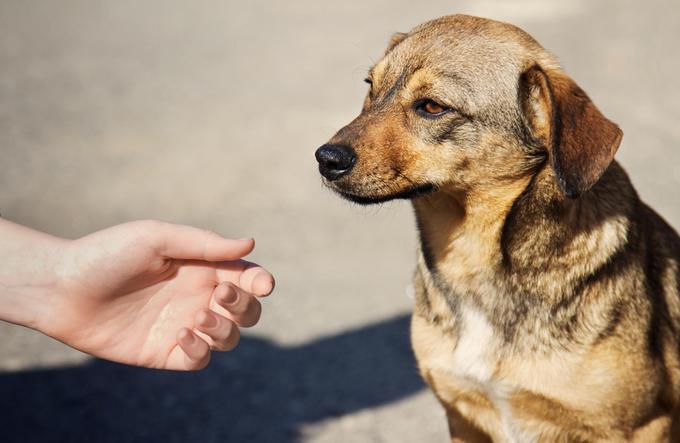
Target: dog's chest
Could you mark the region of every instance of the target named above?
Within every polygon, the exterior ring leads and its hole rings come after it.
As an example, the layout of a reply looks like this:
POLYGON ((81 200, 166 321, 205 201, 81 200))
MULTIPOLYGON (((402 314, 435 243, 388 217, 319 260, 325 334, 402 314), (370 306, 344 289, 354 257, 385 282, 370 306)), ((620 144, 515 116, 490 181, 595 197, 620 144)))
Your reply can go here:
POLYGON ((502 349, 500 338, 484 314, 474 307, 466 304, 460 304, 456 315, 455 336, 445 335, 435 326, 426 322, 419 324, 418 318, 414 318, 413 333, 414 346, 419 362, 426 369, 445 373, 450 377, 471 388, 496 396, 501 394, 498 388, 499 382, 494 376, 500 362, 502 349))
POLYGON ((459 312, 458 338, 451 356, 442 356, 442 367, 459 377, 467 379, 471 382, 487 387, 493 384, 492 376, 498 360, 500 350, 492 327, 483 314, 473 307, 466 305, 461 305, 459 312))
POLYGON ((473 409, 479 405, 467 403, 465 399, 481 395, 488 401, 495 412, 498 422, 491 424, 506 441, 526 441, 525 437, 518 432, 519 427, 507 400, 514 390, 514 386, 497 376, 502 364, 503 356, 502 339, 481 311, 470 305, 460 304, 457 315, 456 337, 443 337, 436 327, 419 325, 418 317, 414 318, 413 333, 413 344, 420 365, 427 377, 432 380, 434 389, 439 397, 446 403, 453 405, 465 416, 467 411, 475 416, 473 409))

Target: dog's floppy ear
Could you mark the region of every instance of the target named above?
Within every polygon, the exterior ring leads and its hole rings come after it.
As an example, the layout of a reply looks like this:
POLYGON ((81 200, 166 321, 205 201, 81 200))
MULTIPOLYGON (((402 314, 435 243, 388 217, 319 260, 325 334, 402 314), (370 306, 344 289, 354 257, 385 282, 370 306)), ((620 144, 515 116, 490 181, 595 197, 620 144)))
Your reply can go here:
POLYGON ((408 35, 407 33, 397 32, 392 35, 390 39, 387 47, 385 51, 385 55, 391 51, 395 47, 405 39, 408 35))
POLYGON ((622 133, 618 126, 609 120, 599 111, 586 94, 572 79, 559 71, 545 71, 535 64, 520 76, 519 99, 526 125, 532 137, 548 149, 552 164, 559 186, 568 197, 575 198, 590 189, 599 179, 612 161, 621 141, 622 133))

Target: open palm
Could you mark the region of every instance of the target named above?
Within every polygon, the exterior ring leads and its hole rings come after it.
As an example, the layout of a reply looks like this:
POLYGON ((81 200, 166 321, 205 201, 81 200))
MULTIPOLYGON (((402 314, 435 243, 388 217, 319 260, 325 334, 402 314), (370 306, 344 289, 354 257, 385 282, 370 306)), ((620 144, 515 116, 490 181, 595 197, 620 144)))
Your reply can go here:
POLYGON ((253 239, 227 240, 214 233, 190 227, 150 221, 129 223, 98 232, 73 242, 65 247, 63 264, 59 270, 57 297, 50 308, 49 323, 41 327, 45 332, 75 348, 106 359, 141 366, 179 370, 199 369, 208 364, 211 350, 229 350, 236 346, 240 336, 238 327, 250 327, 258 321, 262 307, 256 297, 268 295, 273 289, 274 281, 270 273, 257 265, 240 259, 254 248, 253 239))

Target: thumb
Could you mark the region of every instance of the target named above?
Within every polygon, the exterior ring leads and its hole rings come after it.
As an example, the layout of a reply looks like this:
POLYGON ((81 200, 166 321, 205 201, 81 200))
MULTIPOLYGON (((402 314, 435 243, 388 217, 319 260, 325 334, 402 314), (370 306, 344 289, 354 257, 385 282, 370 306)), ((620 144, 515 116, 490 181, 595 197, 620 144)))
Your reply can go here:
POLYGON ((169 258, 200 260, 215 262, 229 260, 236 260, 249 254, 254 249, 254 242, 253 238, 234 240, 225 238, 213 232, 189 226, 167 223, 161 223, 154 231, 155 243, 160 254, 169 258))

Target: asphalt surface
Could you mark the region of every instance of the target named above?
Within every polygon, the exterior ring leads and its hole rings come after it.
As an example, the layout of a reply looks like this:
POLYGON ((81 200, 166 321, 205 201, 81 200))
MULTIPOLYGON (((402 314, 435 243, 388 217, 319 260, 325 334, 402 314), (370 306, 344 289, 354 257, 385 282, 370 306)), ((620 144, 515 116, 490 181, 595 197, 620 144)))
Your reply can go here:
POLYGON ((359 111, 365 90, 362 80, 371 64, 379 58, 390 35, 442 14, 465 12, 510 21, 524 28, 557 55, 567 70, 626 135, 618 155, 643 197, 675 226, 680 226, 680 82, 676 81, 680 66, 680 4, 673 1, 463 1, 413 2, 405 0, 346 2, 91 1, 34 2, 4 0, 0 1, 0 212, 5 218, 71 239, 116 223, 147 217, 203 226, 236 238, 252 234, 258 241, 253 257, 277 275, 277 292, 266 302, 261 324, 246 333, 238 350, 216 357, 210 367, 201 373, 182 374, 136 369, 94 360, 27 329, 0 323, 0 440, 6 442, 54 441, 245 442, 446 442, 445 416, 418 377, 408 341, 409 285, 417 244, 411 210, 406 202, 359 209, 322 189, 312 153, 359 111))

